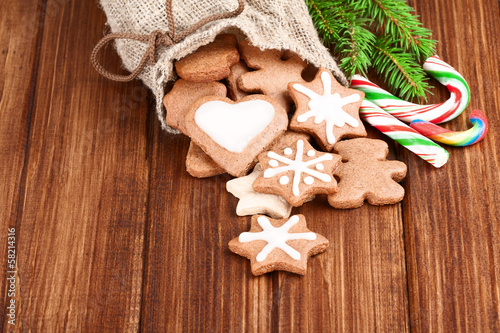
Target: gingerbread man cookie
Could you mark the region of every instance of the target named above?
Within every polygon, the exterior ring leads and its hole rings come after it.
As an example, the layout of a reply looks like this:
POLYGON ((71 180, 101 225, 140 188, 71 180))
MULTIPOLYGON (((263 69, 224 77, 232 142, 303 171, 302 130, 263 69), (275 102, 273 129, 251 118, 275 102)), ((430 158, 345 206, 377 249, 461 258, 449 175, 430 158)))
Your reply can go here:
POLYGON ((238 101, 249 94, 248 92, 241 90, 238 86, 238 81, 240 77, 244 74, 249 72, 250 70, 242 60, 231 67, 229 75, 226 79, 230 98, 234 100, 234 101, 238 101))
POLYGON ((335 149, 342 157, 345 163, 338 167, 334 174, 340 178, 338 186, 338 192, 328 196, 328 201, 332 207, 344 209, 359 207, 363 205, 365 198, 371 205, 380 205, 393 204, 402 200, 404 196, 404 188, 397 183, 403 179, 406 175, 407 167, 403 162, 385 160, 388 153, 388 146, 384 141, 364 138, 359 138, 340 142, 335 145, 335 149))
POLYGON ((308 83, 295 82, 287 84, 290 94, 296 105, 297 109, 290 123, 290 128, 296 131, 303 131, 312 134, 323 148, 327 151, 331 151, 336 142, 344 137, 359 137, 366 136, 366 131, 359 117, 359 109, 364 98, 364 93, 360 91, 343 87, 333 76, 328 70, 321 68, 316 75, 314 80, 308 83))
POLYGON ((321 235, 310 231, 307 227, 304 215, 294 215, 288 219, 276 220, 261 215, 257 215, 252 217, 250 232, 243 232, 239 237, 234 239, 229 242, 229 249, 235 253, 250 259, 252 273, 257 276, 273 271, 281 270, 303 275, 307 273, 307 262, 310 257, 321 252, 325 251, 329 244, 328 240, 321 235))
POLYGON ((259 155, 259 161, 264 171, 255 181, 253 185, 254 190, 265 193, 277 194, 282 196, 291 204, 296 207, 300 206, 310 197, 315 194, 329 194, 337 191, 337 182, 333 176, 333 172, 341 163, 341 157, 338 155, 316 151, 309 143, 299 138, 294 144, 282 149, 265 152, 259 155))
POLYGON ((305 82, 301 75, 308 64, 297 56, 291 53, 289 58, 285 60, 282 59, 285 53, 284 51, 276 50, 261 50, 254 46, 250 45, 248 41, 242 41, 239 45, 241 56, 249 67, 258 70, 241 75, 238 81, 238 85, 242 90, 250 92, 260 92, 270 96, 278 101, 288 112, 292 104, 287 88, 288 82, 305 82))

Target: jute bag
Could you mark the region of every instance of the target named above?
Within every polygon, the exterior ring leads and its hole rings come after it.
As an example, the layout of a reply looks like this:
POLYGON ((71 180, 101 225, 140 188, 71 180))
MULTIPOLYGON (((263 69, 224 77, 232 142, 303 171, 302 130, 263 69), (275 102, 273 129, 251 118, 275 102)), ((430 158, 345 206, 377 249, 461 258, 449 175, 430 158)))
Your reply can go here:
POLYGON ((162 100, 166 83, 174 78, 173 63, 213 40, 220 32, 233 32, 242 33, 254 45, 262 49, 282 49, 291 50, 313 65, 330 69, 341 83, 346 84, 346 79, 329 52, 322 44, 315 29, 304 0, 166 0, 100 0, 101 5, 105 13, 112 32, 104 37, 96 46, 92 54, 92 63, 99 72, 110 79, 123 82, 139 78, 152 90, 156 98, 156 110, 163 129, 176 132, 166 124, 162 100), (127 76, 121 76, 110 73, 97 62, 97 55, 101 48, 115 40, 115 46, 124 66, 131 74, 127 76))

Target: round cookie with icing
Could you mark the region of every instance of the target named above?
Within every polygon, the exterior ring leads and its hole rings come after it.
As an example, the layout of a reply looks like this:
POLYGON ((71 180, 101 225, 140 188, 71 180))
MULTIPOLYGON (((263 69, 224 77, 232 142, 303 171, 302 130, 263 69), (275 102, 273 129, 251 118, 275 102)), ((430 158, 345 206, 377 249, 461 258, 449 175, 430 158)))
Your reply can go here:
POLYGON ((307 273, 307 262, 310 256, 323 252, 328 247, 329 243, 327 239, 321 235, 310 231, 307 227, 304 215, 295 215, 289 218, 280 220, 272 219, 262 215, 254 215, 252 219, 250 231, 241 233, 238 237, 229 242, 229 249, 233 252, 250 259, 252 273, 257 276, 273 271, 280 270, 287 271, 303 275, 307 273))
POLYGON ((274 149, 268 152, 261 153, 259 156, 259 162, 264 171, 253 183, 254 190, 258 192, 281 195, 291 204, 296 207, 300 206, 311 196, 317 194, 329 194, 337 192, 337 183, 333 175, 334 170, 341 164, 341 156, 335 154, 319 152, 312 147, 309 143, 299 139, 291 145, 282 149, 274 149))
POLYGON ((366 136, 366 131, 359 117, 359 109, 364 98, 364 93, 356 90, 343 87, 333 76, 328 70, 321 68, 316 75, 313 81, 307 83, 293 82, 288 84, 288 89, 292 98, 296 105, 297 109, 290 123, 290 127, 292 130, 310 133, 325 150, 331 151, 336 142, 343 138, 362 137, 366 136))
POLYGON ((255 165, 254 161, 260 153, 273 145, 283 134, 286 130, 288 121, 287 113, 277 101, 265 95, 250 95, 236 102, 224 97, 210 96, 199 99, 191 106, 186 116, 185 122, 188 136, 207 154, 212 158, 214 162, 235 177, 242 177, 255 165))

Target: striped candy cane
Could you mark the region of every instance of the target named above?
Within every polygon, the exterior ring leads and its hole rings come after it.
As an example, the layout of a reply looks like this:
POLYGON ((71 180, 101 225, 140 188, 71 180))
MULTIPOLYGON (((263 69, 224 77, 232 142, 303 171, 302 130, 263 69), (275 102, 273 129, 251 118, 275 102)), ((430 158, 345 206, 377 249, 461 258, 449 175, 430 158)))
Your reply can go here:
POLYGON ((473 125, 473 127, 465 131, 450 131, 432 123, 420 120, 414 120, 409 126, 414 129, 431 140, 453 146, 468 146, 476 143, 482 140, 485 136, 488 130, 488 122, 486 116, 479 110, 474 110, 469 117, 469 119, 473 125))
POLYGON ((449 89, 451 96, 447 101, 439 104, 427 105, 420 105, 411 103, 400 99, 389 93, 360 75, 353 76, 352 80, 351 87, 365 92, 365 98, 371 101, 376 105, 397 118, 405 122, 410 122, 417 119, 428 121, 434 123, 442 123, 453 119, 462 113, 469 103, 470 99, 470 90, 468 85, 464 78, 452 67, 443 61, 437 56, 432 56, 426 60, 423 66, 424 70, 449 89))
POLYGON ((446 150, 397 119, 377 106, 373 103, 365 99, 362 104, 360 110, 360 117, 383 133, 437 168, 441 167, 448 161, 449 155, 446 150))

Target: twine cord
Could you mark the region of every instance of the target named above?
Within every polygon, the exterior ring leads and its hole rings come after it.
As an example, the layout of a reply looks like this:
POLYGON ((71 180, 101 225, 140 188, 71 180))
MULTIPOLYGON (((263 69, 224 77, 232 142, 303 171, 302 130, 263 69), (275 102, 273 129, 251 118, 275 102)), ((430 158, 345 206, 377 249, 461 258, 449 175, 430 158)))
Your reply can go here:
POLYGON ((91 62, 95 69, 103 76, 111 80, 121 82, 128 82, 134 80, 144 69, 149 62, 153 66, 156 62, 156 51, 159 46, 171 46, 178 43, 197 30, 201 27, 209 23, 221 19, 237 17, 244 10, 244 0, 238 0, 238 8, 232 12, 215 14, 209 16, 199 21, 188 29, 177 35, 175 30, 174 17, 172 9, 172 0, 166 0, 166 14, 169 30, 165 32, 157 30, 148 35, 144 35, 129 33, 111 33, 105 36, 97 43, 92 52, 91 57, 91 62), (148 44, 148 48, 146 49, 145 53, 136 69, 130 75, 122 75, 114 74, 105 69, 98 61, 98 54, 102 48, 111 42, 118 39, 126 39, 133 40, 148 44))

